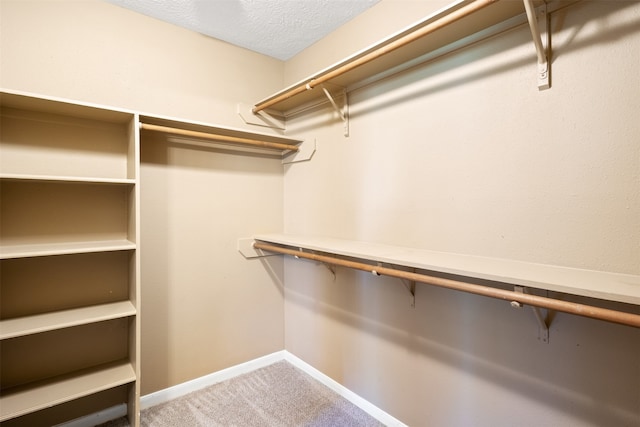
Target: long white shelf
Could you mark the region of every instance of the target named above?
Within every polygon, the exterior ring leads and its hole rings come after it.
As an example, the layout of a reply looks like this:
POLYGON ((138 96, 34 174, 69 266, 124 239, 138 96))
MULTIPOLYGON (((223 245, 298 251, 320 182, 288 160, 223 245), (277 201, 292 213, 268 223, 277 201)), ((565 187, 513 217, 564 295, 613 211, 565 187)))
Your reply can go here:
POLYGON ((85 307, 10 319, 0 321, 0 340, 12 338, 59 329, 103 321, 132 316, 136 315, 136 310, 132 303, 128 301, 118 302, 85 307))
POLYGON ((328 238, 278 234, 254 235, 256 240, 343 256, 383 263, 494 281, 606 300, 640 305, 640 276, 533 263, 504 259, 450 253, 364 242, 328 238))
POLYGON ((136 377, 135 372, 131 364, 127 362, 121 363, 104 365, 91 369, 81 371, 72 375, 67 375, 13 389, 4 390, 0 400, 0 422, 63 403, 135 381, 136 377))
POLYGON ((0 175, 0 180, 15 181, 55 182, 60 182, 96 184, 132 185, 136 184, 134 179, 105 178, 95 177, 67 176, 26 174, 8 174, 4 173, 0 175))
POLYGON ((0 259, 8 259, 45 256, 87 253, 117 251, 136 249, 136 244, 128 240, 108 240, 106 241, 72 242, 58 243, 26 244, 6 245, 4 244, 0 246, 0 259))

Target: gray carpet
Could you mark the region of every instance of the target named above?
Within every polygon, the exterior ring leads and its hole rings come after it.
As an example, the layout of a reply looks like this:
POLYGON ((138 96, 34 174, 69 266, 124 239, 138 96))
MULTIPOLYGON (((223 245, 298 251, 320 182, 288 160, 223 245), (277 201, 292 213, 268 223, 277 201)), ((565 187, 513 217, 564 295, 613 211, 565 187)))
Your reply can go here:
MULTIPOLYGON (((286 361, 282 361, 189 394, 174 400, 141 411, 141 427, 190 427, 194 426, 229 427, 294 427, 303 426, 308 427, 333 426, 376 427, 384 425, 368 414, 286 361)), ((101 427, 129 427, 125 418, 107 423, 101 427)))

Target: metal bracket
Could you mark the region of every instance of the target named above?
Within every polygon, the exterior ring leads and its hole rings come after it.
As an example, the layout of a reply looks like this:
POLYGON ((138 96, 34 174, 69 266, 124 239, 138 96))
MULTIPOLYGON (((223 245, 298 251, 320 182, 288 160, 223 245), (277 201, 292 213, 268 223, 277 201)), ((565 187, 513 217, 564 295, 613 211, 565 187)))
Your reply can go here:
POLYGON ((329 91, 326 84, 323 84, 321 87, 324 93, 335 110, 338 114, 339 118, 343 121, 344 129, 344 136, 347 137, 349 136, 349 120, 348 97, 346 88, 339 88, 340 93, 342 100, 342 105, 340 106, 338 105, 329 91))
MULTIPOLYGON (((549 342, 549 328, 544 317, 543 316, 539 307, 531 306, 534 315, 539 326, 539 339, 544 342, 548 344, 549 342)), ((518 293, 527 293, 527 289, 522 286, 515 286, 514 291, 518 293)), ((510 306, 518 308, 523 307, 523 304, 517 301, 512 301, 510 306)))
MULTIPOLYGON (((411 307, 415 309, 415 296, 416 282, 411 280, 405 279, 400 279, 406 288, 409 292, 411 296, 411 307)), ((381 274, 376 271, 377 270, 372 270, 371 273, 375 276, 380 276, 381 274)), ((382 267, 382 263, 378 261, 377 265, 378 267, 382 267)), ((415 273, 415 269, 411 269, 414 271, 415 273)))
POLYGON ((332 265, 327 263, 321 263, 332 273, 334 281, 334 283, 337 277, 336 274, 335 266, 332 265))
POLYGON ((253 245, 255 241, 254 238, 240 238, 237 242, 237 248, 240 253, 247 259, 270 256, 278 255, 279 254, 269 252, 265 252, 259 249, 255 249, 253 245))
POLYGON ((538 70, 537 77, 539 90, 550 89, 550 69, 551 63, 550 58, 551 46, 550 15, 548 14, 546 2, 535 10, 533 4, 533 0, 523 0, 531 32, 537 55, 537 64, 538 70))
MULTIPOLYGON (((370 272, 375 276, 379 276, 382 274, 378 273, 375 269, 370 272)), ((377 265, 378 267, 382 267, 382 263, 378 262, 377 265)))
POLYGON ((316 139, 310 140, 304 140, 298 147, 298 151, 292 151, 284 155, 282 159, 282 164, 288 164, 301 162, 310 160, 315 153, 316 149, 316 139))
POLYGON ((409 292, 411 296, 411 307, 415 309, 415 296, 416 282, 410 280, 404 279, 401 280, 409 292))
POLYGON ((261 126, 267 127, 280 130, 285 130, 285 121, 284 117, 278 117, 261 110, 257 113, 253 113, 252 106, 242 103, 237 103, 237 113, 246 124, 261 126))

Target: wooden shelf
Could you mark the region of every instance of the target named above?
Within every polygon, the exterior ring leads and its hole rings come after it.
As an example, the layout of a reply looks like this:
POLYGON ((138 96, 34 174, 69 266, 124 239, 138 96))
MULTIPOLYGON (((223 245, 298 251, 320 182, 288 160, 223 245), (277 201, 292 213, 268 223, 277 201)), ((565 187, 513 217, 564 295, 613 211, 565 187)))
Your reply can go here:
POLYGON ((217 126, 198 122, 179 120, 164 117, 140 115, 140 129, 145 138, 158 138, 175 143, 190 144, 208 147, 216 147, 216 149, 236 151, 259 154, 268 157, 278 158, 285 164, 307 161, 314 155, 316 149, 315 140, 306 141, 263 133, 250 132, 243 130, 217 126))
POLYGON ((132 303, 128 301, 111 303, 41 314, 10 319, 0 321, 0 340, 65 328, 86 324, 132 316, 136 315, 136 310, 132 303))
POLYGON ((458 275, 565 293, 611 301, 640 305, 640 276, 580 269, 503 259, 449 253, 363 242, 317 237, 298 236, 282 234, 255 235, 256 240, 326 253, 413 268, 458 275))
MULTIPOLYGON (((440 29, 420 37, 396 49, 398 41, 414 34, 420 34, 423 29, 471 4, 474 0, 458 0, 448 6, 433 13, 407 28, 384 39, 379 42, 340 61, 256 103, 255 109, 276 112, 285 116, 299 107, 326 99, 324 92, 319 88, 313 90, 315 85, 327 83, 329 90, 333 87, 350 88, 355 85, 364 85, 442 56, 452 51, 485 39, 493 35, 526 23, 527 19, 523 2, 504 0, 493 3, 440 29), (377 57, 376 52, 386 51, 383 55, 377 57), (341 71, 347 67, 346 73, 341 71)), ((548 12, 553 11, 576 2, 578 0, 553 0, 548 3, 548 12)), ((543 3, 536 0, 535 6, 543 3)))
POLYGON ((0 93, 0 106, 13 109, 74 117, 91 120, 95 120, 113 123, 120 123, 125 124, 129 122, 134 113, 129 111, 112 109, 94 105, 75 102, 69 102, 62 100, 39 95, 35 96, 3 89, 0 93))
POLYGON ((14 174, 0 174, 0 180, 13 181, 22 181, 45 182, 77 183, 96 184, 130 185, 134 185, 136 181, 132 179, 104 178, 84 177, 66 176, 44 175, 14 174))
MULTIPOLYGON (((199 132, 218 135, 251 139, 256 139, 286 145, 295 146, 303 142, 302 140, 263 133, 251 132, 244 130, 217 126, 200 122, 179 120, 164 117, 140 115, 140 121, 147 124, 166 127, 181 129, 189 131, 199 132)), ((228 143, 220 142, 219 145, 228 145, 228 143)), ((181 139, 180 135, 174 138, 181 139)), ((188 138, 184 137, 182 139, 188 140, 188 138)))
POLYGON ((0 400, 0 421, 3 421, 53 406, 95 393, 136 381, 136 377, 134 369, 130 363, 124 362, 105 365, 79 372, 73 375, 67 375, 12 389, 3 390, 0 400))
POLYGON ((136 244, 128 240, 108 240, 106 241, 72 242, 58 243, 27 244, 13 245, 2 245, 0 248, 0 259, 7 259, 58 255, 113 251, 132 250, 136 249, 136 244))

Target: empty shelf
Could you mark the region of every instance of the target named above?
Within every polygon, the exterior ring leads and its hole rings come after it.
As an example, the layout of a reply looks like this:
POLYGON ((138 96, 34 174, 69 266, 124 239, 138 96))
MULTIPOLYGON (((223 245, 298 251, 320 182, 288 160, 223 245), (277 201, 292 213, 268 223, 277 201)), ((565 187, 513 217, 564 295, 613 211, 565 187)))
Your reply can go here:
POLYGON ((141 128, 144 131, 155 131, 175 138, 187 140, 202 140, 223 145, 236 145, 245 146, 250 149, 261 149, 285 151, 297 151, 302 140, 285 137, 253 132, 249 132, 245 130, 216 126, 199 122, 193 122, 179 121, 167 118, 163 118, 147 116, 140 116, 141 128))
POLYGON ((27 181, 54 182, 84 183, 91 184, 114 184, 131 185, 135 184, 135 179, 129 179, 106 178, 92 177, 68 176, 44 175, 13 174, 0 174, 0 180, 27 181))
POLYGON ((6 339, 64 328, 136 315, 136 310, 132 303, 128 301, 112 303, 54 312, 5 320, 0 321, 0 339, 6 339))
POLYGON ((478 256, 457 254, 371 243, 328 238, 297 236, 283 234, 255 235, 256 240, 343 256, 402 266, 500 282, 606 300, 640 305, 640 276, 633 275, 581 269, 478 256))
POLYGON ((32 257, 84 253, 129 250, 136 249, 136 244, 127 240, 109 240, 105 241, 74 242, 64 243, 21 244, 2 245, 0 248, 0 259, 6 259, 32 257))
POLYGON ((135 381, 136 376, 132 365, 126 362, 104 365, 94 368, 36 383, 12 389, 4 390, 0 400, 0 421, 13 418, 66 402, 135 381))

